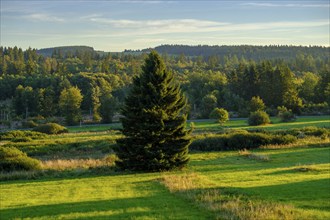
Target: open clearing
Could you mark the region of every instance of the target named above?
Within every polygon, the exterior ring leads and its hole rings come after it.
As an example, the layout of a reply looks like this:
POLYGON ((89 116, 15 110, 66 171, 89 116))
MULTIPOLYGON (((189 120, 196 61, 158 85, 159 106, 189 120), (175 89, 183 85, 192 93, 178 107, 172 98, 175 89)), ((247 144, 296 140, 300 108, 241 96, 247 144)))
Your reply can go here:
MULTIPOLYGON (((0 206, 0 219, 19 219, 23 218, 36 219, 266 219, 272 219, 276 217, 282 219, 330 219, 330 148, 329 139, 316 139, 323 145, 313 144, 314 138, 308 142, 302 140, 297 145, 286 147, 271 146, 249 151, 201 152, 192 152, 190 164, 185 170, 161 173, 137 173, 121 172, 92 169, 78 168, 54 171, 47 175, 34 177, 37 179, 2 181, 0 185, 1 189, 0 206)), ((20 149, 24 149, 39 158, 50 158, 53 154, 61 158, 80 158, 84 157, 99 158, 107 154, 104 146, 104 141, 112 142, 118 135, 117 131, 105 132, 75 133, 53 136, 49 139, 39 140, 23 143, 15 143, 20 149), (75 142, 79 143, 76 149, 71 149, 75 142), (93 145, 93 141, 97 143, 98 148, 93 145), (54 146, 58 151, 51 151, 54 146)), ((302 127, 312 125, 322 127, 330 125, 329 116, 300 118, 296 121, 291 123, 276 123, 261 128, 268 129, 286 129, 298 126, 302 127)), ((195 123, 197 132, 215 132, 221 127, 211 121, 195 123)), ((245 121, 229 121, 225 126, 233 128, 245 128, 245 121)))

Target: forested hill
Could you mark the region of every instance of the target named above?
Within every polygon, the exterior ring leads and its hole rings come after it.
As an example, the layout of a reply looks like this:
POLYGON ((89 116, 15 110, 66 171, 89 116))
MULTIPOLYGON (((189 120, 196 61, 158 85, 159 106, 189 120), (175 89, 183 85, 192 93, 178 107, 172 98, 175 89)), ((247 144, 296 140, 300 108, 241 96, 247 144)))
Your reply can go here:
POLYGON ((64 55, 68 55, 76 56, 78 52, 79 53, 86 53, 84 52, 93 53, 97 53, 95 52, 93 47, 85 46, 61 46, 63 47, 58 47, 46 48, 37 50, 37 52, 38 54, 46 57, 50 57, 55 54, 64 55))
MULTIPOLYGON (((313 46, 308 47, 304 46, 279 46, 275 45, 265 46, 254 46, 250 45, 232 46, 213 46, 201 45, 197 46, 177 45, 162 45, 154 48, 156 51, 162 54, 175 55, 179 55, 183 54, 186 56, 204 56, 202 57, 216 56, 220 57, 227 56, 237 56, 239 59, 244 58, 248 60, 253 60, 258 61, 268 59, 266 60, 282 59, 286 60, 290 60, 294 59, 301 54, 310 55, 315 58, 318 57, 328 57, 330 48, 329 47, 313 46)), ((145 52, 151 49, 146 49, 142 51, 145 52)))

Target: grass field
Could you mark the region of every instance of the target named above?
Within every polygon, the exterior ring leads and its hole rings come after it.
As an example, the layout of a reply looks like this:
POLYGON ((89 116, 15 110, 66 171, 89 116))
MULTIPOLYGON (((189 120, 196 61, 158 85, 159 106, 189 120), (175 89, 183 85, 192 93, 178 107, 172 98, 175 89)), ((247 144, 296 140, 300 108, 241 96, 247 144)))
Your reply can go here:
POLYGON ((280 122, 278 118, 272 117, 271 120, 271 124, 260 126, 248 126, 246 119, 231 120, 227 122, 222 126, 219 124, 211 120, 200 121, 194 122, 195 126, 195 132, 215 132, 223 128, 236 129, 253 129, 276 130, 282 130, 294 128, 300 128, 309 126, 324 127, 330 127, 330 116, 306 116, 304 117, 299 117, 293 122, 288 123, 280 122))
POLYGON ((213 206, 209 203, 219 203, 219 196, 227 196, 227 203, 231 200, 236 201, 239 196, 244 200, 248 199, 250 203, 263 202, 289 205, 291 211, 295 212, 297 216, 303 216, 315 219, 325 219, 330 218, 330 182, 329 175, 330 169, 329 148, 298 148, 300 149, 258 150, 253 153, 265 154, 269 156, 270 160, 266 162, 243 157, 237 152, 227 152, 195 153, 191 155, 191 163, 185 171, 177 172, 142 174, 115 174, 107 176, 99 176, 74 178, 46 179, 31 181, 1 182, 1 219, 9 219, 29 217, 35 219, 51 219, 55 218, 66 219, 82 218, 87 219, 109 218, 118 219, 211 219, 222 214, 220 209, 211 210, 213 206), (166 177, 187 175, 187 173, 197 175, 199 179, 194 186, 198 186, 198 192, 188 192, 197 188, 185 188, 181 181, 177 181, 180 193, 170 193, 158 180, 166 177), (192 194, 196 196, 215 189, 219 194, 212 195, 207 204, 200 204, 196 198, 187 195, 192 194), (229 196, 235 195, 235 199, 229 196), (305 171, 304 167, 310 169, 305 171))
MULTIPOLYGON (((51 136, 44 139, 12 144, 46 162, 54 160, 63 159, 58 165, 64 169, 56 168, 52 171, 41 171, 35 175, 27 173, 28 180, 20 179, 0 182, 0 219, 191 219, 321 219, 330 219, 330 140, 316 137, 299 139, 297 143, 286 146, 266 146, 261 149, 246 151, 202 152, 191 152, 191 160, 187 168, 181 171, 158 173, 139 173, 119 172, 106 167, 97 168, 99 162, 94 161, 107 155, 106 143, 111 146, 119 135, 118 131, 108 131, 108 126, 94 126, 95 131, 87 132, 88 128, 71 128, 69 134, 51 136), (85 163, 83 159, 88 159, 92 165, 84 167, 76 164, 85 163)), ((274 124, 261 127, 262 129, 277 130, 309 126, 329 127, 330 120, 328 116, 300 118, 293 123, 279 123, 273 118, 274 124)), ((195 121, 195 133, 221 131, 221 127, 211 121, 195 121)), ((247 129, 246 120, 228 121, 225 126, 232 129, 247 129)))

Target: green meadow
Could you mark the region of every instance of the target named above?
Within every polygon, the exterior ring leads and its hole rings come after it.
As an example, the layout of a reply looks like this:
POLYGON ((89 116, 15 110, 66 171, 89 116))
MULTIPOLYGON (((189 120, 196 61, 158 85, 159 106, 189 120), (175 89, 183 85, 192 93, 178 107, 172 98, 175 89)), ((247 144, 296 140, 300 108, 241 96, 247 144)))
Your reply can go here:
MULTIPOLYGON (((208 152, 191 152, 189 166, 183 170, 157 173, 136 173, 117 171, 113 166, 111 147, 115 145, 115 139, 121 136, 116 125, 76 127, 69 129, 71 133, 51 136, 26 142, 1 141, 3 145, 15 146, 33 157, 41 160, 43 169, 40 171, 1 173, 0 191, 0 219, 258 219, 330 219, 330 137, 305 137, 297 140, 296 144, 280 145, 271 145, 251 150, 208 152)), ((319 116, 317 117, 302 117, 291 123, 281 123, 274 118, 271 125, 252 127, 247 126, 246 120, 232 120, 221 126, 209 120, 194 122, 195 134, 220 132, 224 129, 259 129, 273 131, 313 126, 330 128, 330 116, 319 116)))

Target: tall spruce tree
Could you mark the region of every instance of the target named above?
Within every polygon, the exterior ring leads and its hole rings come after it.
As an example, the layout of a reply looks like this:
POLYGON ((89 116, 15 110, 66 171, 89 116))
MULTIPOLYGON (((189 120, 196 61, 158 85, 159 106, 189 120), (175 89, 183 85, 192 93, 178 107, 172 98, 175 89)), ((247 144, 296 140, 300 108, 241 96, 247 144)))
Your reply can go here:
POLYGON ((186 105, 186 99, 182 94, 179 86, 175 84, 173 75, 167 71, 161 57, 153 50, 146 59, 142 69, 142 74, 134 79, 130 93, 126 99, 122 111, 123 116, 122 121, 124 138, 117 140, 118 147, 116 148, 116 152, 119 158, 117 165, 122 169, 146 171, 161 171, 184 167, 189 162, 188 153, 188 147, 190 143, 190 131, 185 129, 186 120, 187 116, 183 112, 186 105))

